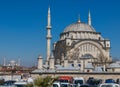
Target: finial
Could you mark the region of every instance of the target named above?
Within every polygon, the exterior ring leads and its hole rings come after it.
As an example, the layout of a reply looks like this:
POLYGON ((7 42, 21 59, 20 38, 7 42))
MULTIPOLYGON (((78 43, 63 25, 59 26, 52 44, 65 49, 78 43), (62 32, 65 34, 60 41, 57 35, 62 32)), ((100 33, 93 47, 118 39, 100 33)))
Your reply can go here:
POLYGON ((78 23, 80 23, 80 13, 78 16, 78 23))
POLYGON ((88 17, 88 23, 91 27, 91 17, 90 12, 89 10, 88 17))

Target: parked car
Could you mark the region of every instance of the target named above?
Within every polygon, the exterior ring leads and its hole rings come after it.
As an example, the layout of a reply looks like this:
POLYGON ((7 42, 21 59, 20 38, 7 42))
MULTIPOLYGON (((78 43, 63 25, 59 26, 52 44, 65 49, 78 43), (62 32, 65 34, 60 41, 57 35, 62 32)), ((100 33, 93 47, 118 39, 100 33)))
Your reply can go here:
POLYGON ((75 77, 77 78, 73 78, 73 83, 74 87, 78 87, 80 85, 85 84, 85 81, 83 77, 77 77, 79 78, 75 77))
POLYGON ((93 81, 94 77, 89 77, 87 81, 87 84, 90 84, 91 82, 92 79, 93 81))
POLYGON ((117 84, 120 84, 120 79, 119 77, 116 81, 117 84))
POLYGON ((82 84, 84 85, 80 85, 80 87, 91 87, 87 84, 82 84))
POLYGON ((27 82, 21 81, 17 81, 19 82, 15 82, 13 87, 26 87, 27 86, 27 82))
POLYGON ((73 87, 72 84, 68 83, 61 83, 61 86, 59 87, 73 87))
POLYGON ((60 82, 59 81, 55 81, 52 86, 53 87, 60 87, 60 82))
POLYGON ((6 86, 11 86, 17 81, 13 80, 7 80, 9 81, 5 81, 3 85, 6 86))
POLYGON ((92 87, 96 87, 103 82, 102 81, 101 79, 91 78, 87 80, 87 84, 91 85, 89 86, 92 87))
POLYGON ((113 83, 103 83, 98 86, 99 87, 120 87, 120 85, 113 83))
POLYGON ((60 82, 67 82, 65 83, 69 82, 67 83, 73 83, 73 77, 71 76, 59 76, 59 78, 58 78, 60 82))
POLYGON ((106 78, 105 83, 114 83, 116 82, 112 79, 107 79, 106 78))
POLYGON ((61 82, 57 81, 53 83, 52 87, 72 87, 74 86, 70 83, 66 82, 61 82))

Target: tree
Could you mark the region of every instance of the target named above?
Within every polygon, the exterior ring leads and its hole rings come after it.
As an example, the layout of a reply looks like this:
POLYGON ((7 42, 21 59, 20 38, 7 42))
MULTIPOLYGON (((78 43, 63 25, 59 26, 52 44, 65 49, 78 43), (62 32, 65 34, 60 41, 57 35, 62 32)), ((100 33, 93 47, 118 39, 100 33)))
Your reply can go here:
POLYGON ((102 54, 99 54, 99 56, 97 60, 98 64, 102 65, 106 65, 112 61, 113 60, 111 60, 106 56, 102 54))
MULTIPOLYGON (((57 78, 51 78, 51 76, 49 76, 42 78, 43 77, 39 77, 34 80, 34 83, 35 87, 51 87, 53 83, 57 78)), ((30 87, 32 87, 31 85, 30 87)), ((29 87, 29 86, 28 85, 28 87, 29 87)))
POLYGON ((3 85, 4 83, 4 79, 0 79, 0 85, 3 85))

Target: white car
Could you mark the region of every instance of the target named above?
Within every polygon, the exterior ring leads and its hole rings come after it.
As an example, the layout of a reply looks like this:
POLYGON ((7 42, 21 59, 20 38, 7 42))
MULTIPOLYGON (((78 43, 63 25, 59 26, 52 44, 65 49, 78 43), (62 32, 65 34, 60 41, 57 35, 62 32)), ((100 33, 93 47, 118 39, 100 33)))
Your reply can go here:
POLYGON ((52 87, 72 87, 72 84, 64 82, 59 83, 61 82, 54 82, 52 87))
POLYGON ((77 78, 72 78, 74 79, 73 82, 74 87, 78 87, 83 84, 85 84, 85 81, 83 77, 75 77, 77 78))
POLYGON ((52 87, 60 87, 60 83, 61 82, 58 81, 54 82, 52 87))
POLYGON ((103 83, 98 86, 99 87, 120 87, 120 85, 119 84, 111 83, 103 83))
POLYGON ((28 82, 19 81, 21 82, 17 81, 19 82, 15 82, 13 87, 26 87, 27 83, 28 82))

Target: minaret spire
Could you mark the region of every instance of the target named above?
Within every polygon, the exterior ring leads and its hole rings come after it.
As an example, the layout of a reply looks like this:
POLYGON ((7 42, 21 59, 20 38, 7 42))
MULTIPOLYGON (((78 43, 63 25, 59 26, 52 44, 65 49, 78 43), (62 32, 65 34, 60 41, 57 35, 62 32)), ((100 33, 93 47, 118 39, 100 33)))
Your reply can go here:
POLYGON ((80 15, 78 15, 78 23, 80 23, 80 15))
POLYGON ((50 28, 51 28, 51 18, 50 11, 50 7, 48 7, 48 23, 47 27, 50 28))
POLYGON ((91 27, 91 17, 90 12, 89 10, 88 17, 88 23, 91 27))
POLYGON ((52 39, 51 32, 51 18, 50 11, 50 7, 48 7, 48 12, 47 25, 46 30, 47 28, 47 37, 46 35, 47 43, 47 51, 46 58, 47 56, 46 61, 47 65, 50 57, 51 52, 50 54, 51 50, 51 37, 52 39))

